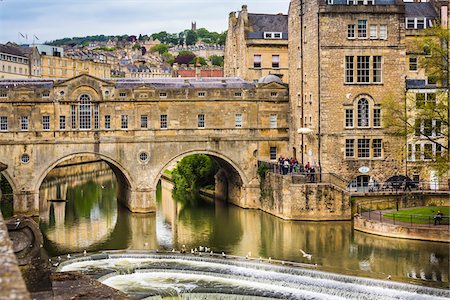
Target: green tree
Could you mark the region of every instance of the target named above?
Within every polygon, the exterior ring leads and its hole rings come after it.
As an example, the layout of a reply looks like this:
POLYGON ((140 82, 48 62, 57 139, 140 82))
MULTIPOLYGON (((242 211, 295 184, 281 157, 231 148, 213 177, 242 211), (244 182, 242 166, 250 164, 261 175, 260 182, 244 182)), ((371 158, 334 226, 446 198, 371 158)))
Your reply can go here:
POLYGON ((186 45, 193 45, 198 41, 198 37, 196 32, 192 30, 188 30, 185 35, 185 39, 186 45))
POLYGON ((132 48, 134 50, 142 49, 141 48, 141 46, 137 43, 133 45, 132 48))
POLYGON ((224 58, 223 56, 213 55, 209 57, 209 59, 212 65, 217 66, 223 67, 224 63, 224 58))
POLYGON ((206 58, 196 56, 196 57, 193 58, 189 64, 192 64, 196 66, 198 62, 201 65, 199 66, 203 66, 207 65, 207 63, 205 59, 206 58))
POLYGON ((150 48, 150 51, 153 52, 157 52, 162 55, 163 53, 167 53, 169 49, 169 46, 165 44, 158 44, 160 45, 156 45, 150 48))

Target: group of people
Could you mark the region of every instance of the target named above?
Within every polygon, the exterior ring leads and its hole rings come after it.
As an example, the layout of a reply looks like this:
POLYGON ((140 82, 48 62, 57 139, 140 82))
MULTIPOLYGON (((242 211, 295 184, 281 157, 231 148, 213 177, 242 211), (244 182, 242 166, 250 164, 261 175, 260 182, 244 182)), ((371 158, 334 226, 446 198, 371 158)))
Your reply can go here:
POLYGON ((291 174, 306 175, 310 182, 316 181, 315 180, 315 176, 316 172, 315 167, 310 164, 308 161, 306 165, 299 163, 297 159, 292 157, 291 158, 280 156, 278 160, 279 172, 283 175, 291 174))

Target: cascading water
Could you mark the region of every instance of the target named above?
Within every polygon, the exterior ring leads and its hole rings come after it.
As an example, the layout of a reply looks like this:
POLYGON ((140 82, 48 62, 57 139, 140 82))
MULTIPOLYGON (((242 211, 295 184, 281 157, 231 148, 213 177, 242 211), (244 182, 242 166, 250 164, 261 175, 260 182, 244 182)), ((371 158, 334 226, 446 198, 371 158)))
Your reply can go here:
POLYGON ((256 260, 246 260, 246 258, 213 256, 206 254, 202 256, 185 255, 176 253, 157 253, 153 254, 129 253, 109 253, 89 256, 67 261, 61 264, 57 271, 81 271, 97 279, 107 285, 120 290, 139 299, 157 299, 161 297, 179 297, 183 299, 255 299, 258 297, 276 299, 450 299, 450 290, 430 288, 401 283, 334 274, 314 270, 314 266, 309 266, 292 263, 273 262, 269 263, 256 260))

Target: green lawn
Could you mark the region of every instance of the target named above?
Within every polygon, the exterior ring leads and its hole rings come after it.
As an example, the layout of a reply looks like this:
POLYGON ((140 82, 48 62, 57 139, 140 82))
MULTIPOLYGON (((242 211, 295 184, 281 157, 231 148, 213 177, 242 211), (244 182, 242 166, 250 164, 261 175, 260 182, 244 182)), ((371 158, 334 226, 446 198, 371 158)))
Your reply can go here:
MULTIPOLYGON (((430 207, 424 207, 407 209, 403 209, 397 212, 388 213, 383 215, 386 218, 390 219, 394 219, 395 215, 395 220, 400 222, 411 223, 411 216, 412 214, 412 224, 426 224, 430 222, 434 223, 434 216, 436 216, 437 212, 440 211, 442 212, 444 216, 449 216, 450 211, 450 207, 446 206, 432 206, 430 207)), ((448 224, 448 219, 444 219, 442 223, 448 224)))

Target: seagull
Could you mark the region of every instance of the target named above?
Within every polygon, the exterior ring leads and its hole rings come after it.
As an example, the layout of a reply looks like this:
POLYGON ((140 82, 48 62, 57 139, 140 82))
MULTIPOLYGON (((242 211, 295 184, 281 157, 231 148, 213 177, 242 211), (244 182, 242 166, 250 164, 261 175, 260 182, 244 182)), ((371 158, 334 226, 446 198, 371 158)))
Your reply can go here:
POLYGON ((71 257, 71 255, 69 254, 67 254, 67 258, 70 259, 71 257))
POLYGON ((145 241, 144 246, 147 247, 148 245, 147 241, 146 243, 145 241))
POLYGON ((391 275, 388 275, 387 278, 387 280, 391 280, 391 275))
POLYGON ((186 246, 183 244, 181 248, 181 252, 180 250, 181 253, 186 253, 186 246))
POLYGON ((251 251, 250 250, 247 254, 248 257, 251 257, 252 255, 251 251))
POLYGON ((309 260, 311 260, 312 256, 312 255, 305 252, 301 249, 300 248, 300 252, 304 255, 302 256, 306 258, 309 260))
POLYGON ((271 258, 270 256, 268 259, 269 263, 270 263, 272 259, 271 258))
POLYGON ((226 256, 224 252, 222 252, 222 257, 225 258, 226 256))
POLYGON ((59 255, 58 258, 59 262, 61 259, 61 257, 59 255))
POLYGON ((105 189, 105 186, 103 185, 100 186, 102 187, 100 188, 105 189))
POLYGON ((195 254, 194 249, 191 249, 191 254, 195 254))
POLYGON ((173 249, 172 248, 172 252, 175 252, 177 250, 173 249))
POLYGON ((249 257, 250 256, 246 255, 245 258, 248 259, 249 257))
POLYGON ((214 254, 212 250, 210 253, 210 255, 213 255, 214 254))
POLYGON ((199 246, 199 251, 202 252, 204 251, 204 247, 203 246, 199 246))
POLYGON ((205 247, 205 252, 210 252, 211 250, 211 248, 207 247, 205 247))
POLYGON ((57 262, 51 265, 54 267, 58 267, 59 266, 59 262, 57 262))
POLYGON ((83 252, 84 257, 85 256, 87 255, 87 251, 85 249, 83 252))

